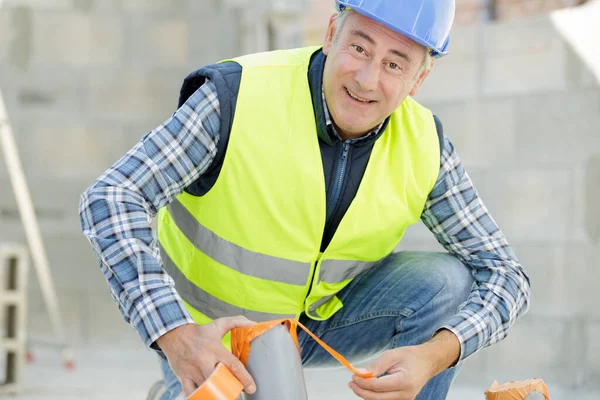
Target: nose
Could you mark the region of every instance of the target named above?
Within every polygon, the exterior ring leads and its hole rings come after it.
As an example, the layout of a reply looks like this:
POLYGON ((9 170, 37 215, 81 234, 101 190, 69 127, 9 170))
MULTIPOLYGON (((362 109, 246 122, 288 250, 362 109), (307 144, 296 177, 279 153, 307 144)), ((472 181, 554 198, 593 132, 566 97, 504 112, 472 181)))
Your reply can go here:
POLYGON ((361 89, 365 91, 373 91, 377 89, 378 85, 380 69, 379 63, 374 62, 367 63, 356 73, 355 78, 361 89))

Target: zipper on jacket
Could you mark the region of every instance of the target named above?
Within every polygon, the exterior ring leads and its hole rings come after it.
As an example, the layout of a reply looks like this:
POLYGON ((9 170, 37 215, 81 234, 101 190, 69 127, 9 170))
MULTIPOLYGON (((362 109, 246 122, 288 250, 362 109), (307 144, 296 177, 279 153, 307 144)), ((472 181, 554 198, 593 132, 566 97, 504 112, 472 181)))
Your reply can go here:
MULTIPOLYGON (((335 210, 338 206, 347 168, 348 160, 348 156, 350 148, 350 143, 342 142, 342 146, 336 164, 335 174, 332 178, 334 180, 330 196, 327 201, 326 206, 326 219, 325 230, 329 226, 330 220, 335 210)), ((306 299, 310 294, 314 281, 316 278, 316 266, 322 257, 324 252, 320 252, 312 271, 312 275, 310 279, 309 290, 305 298, 306 299)))
POLYGON ((350 147, 350 143, 346 142, 342 142, 342 146, 336 167, 336 171, 333 177, 334 180, 330 198, 327 202, 326 225, 328 225, 330 219, 338 205, 340 198, 347 168, 348 160, 348 155, 350 147))

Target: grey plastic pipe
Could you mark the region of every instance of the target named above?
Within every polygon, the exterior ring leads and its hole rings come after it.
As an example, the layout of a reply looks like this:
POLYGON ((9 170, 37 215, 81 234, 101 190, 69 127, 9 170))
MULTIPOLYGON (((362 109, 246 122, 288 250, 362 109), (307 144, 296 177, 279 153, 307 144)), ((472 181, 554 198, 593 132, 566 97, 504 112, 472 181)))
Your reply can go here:
POLYGON ((252 395, 245 395, 245 399, 250 400, 307 400, 307 395, 301 359, 300 355, 287 327, 283 325, 277 325, 252 341, 249 355, 246 367, 256 383, 257 391, 252 395))

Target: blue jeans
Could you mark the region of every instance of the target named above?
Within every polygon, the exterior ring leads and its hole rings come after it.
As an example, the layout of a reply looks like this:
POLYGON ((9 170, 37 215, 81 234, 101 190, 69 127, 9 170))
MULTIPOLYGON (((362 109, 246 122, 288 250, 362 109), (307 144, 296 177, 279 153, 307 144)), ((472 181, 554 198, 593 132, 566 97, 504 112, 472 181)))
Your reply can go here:
MULTIPOLYGON (((385 350, 424 343, 456 312, 461 304, 466 301, 474 281, 467 266, 451 255, 443 253, 417 252, 399 252, 388 256, 377 266, 356 278, 337 295, 345 306, 326 321, 315 321, 305 316, 300 319, 303 324, 325 342, 354 363, 361 361, 385 350)), ((305 367, 340 366, 332 357, 303 331, 299 329, 298 337, 302 352, 302 360, 305 367)), ((459 366, 444 371, 430 380, 415 400, 445 399, 459 366)), ((181 393, 181 385, 165 361, 161 361, 168 392, 162 400, 174 399, 181 393)))

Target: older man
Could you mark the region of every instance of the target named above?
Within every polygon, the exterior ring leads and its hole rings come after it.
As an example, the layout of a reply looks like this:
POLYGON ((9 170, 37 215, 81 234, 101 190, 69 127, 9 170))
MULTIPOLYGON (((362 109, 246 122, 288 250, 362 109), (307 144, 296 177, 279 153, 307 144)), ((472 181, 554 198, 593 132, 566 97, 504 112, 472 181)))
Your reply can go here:
MULTIPOLYGON (((82 195, 81 226, 91 242, 120 309, 148 346, 160 353, 168 391, 164 399, 192 393, 221 361, 228 366, 252 394, 256 389, 251 376, 226 348, 227 332, 236 326, 285 317, 298 318, 330 345, 352 360, 382 353, 369 368, 378 379, 353 378, 348 386, 363 399, 444 399, 460 363, 476 351, 504 338, 508 329, 529 305, 529 282, 516 257, 475 191, 438 119, 412 98, 431 71, 434 58, 446 54, 454 11, 454 0, 339 0, 339 12, 331 17, 324 46, 250 55, 203 68, 185 78, 178 109, 171 118, 146 136, 82 195), (449 253, 393 252, 408 227, 421 219, 449 253), (149 225, 156 214, 158 218, 158 239, 149 225)), ((327 365, 332 359, 302 332, 298 333, 305 366, 327 365)))

